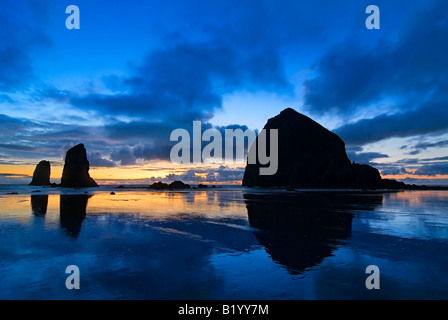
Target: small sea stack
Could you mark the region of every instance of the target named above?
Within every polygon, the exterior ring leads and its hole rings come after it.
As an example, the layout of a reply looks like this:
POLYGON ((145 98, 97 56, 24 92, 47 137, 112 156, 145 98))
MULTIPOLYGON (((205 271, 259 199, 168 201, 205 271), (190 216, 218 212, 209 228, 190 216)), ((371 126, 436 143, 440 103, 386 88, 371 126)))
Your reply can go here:
POLYGON ((34 171, 32 180, 29 185, 32 186, 47 186, 51 185, 50 180, 51 166, 49 161, 43 160, 37 164, 37 165, 34 171))

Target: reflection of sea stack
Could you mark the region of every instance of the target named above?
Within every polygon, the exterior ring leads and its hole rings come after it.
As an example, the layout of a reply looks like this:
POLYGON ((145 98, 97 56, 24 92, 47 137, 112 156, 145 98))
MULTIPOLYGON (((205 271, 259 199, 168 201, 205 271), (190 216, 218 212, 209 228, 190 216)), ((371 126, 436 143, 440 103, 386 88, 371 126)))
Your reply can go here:
POLYGON ((45 216, 45 215, 47 211, 48 201, 48 195, 31 195, 31 204, 32 212, 34 216, 45 216))
POLYGON ((88 200, 90 196, 86 195, 60 195, 60 227, 64 230, 66 234, 74 238, 77 238, 81 230, 82 223, 86 216, 86 211, 88 200))
MULTIPOLYGON (((385 184, 376 168, 366 165, 352 164, 346 154, 345 144, 341 138, 316 122, 288 107, 275 117, 268 120, 265 126, 267 139, 269 141, 269 129, 278 129, 278 171, 273 175, 259 175, 260 164, 247 164, 243 180, 243 186, 313 188, 382 188, 385 184)), ((395 184, 389 183, 392 188, 395 184)))
POLYGON ((90 177, 89 172, 89 163, 87 159, 86 150, 83 144, 79 144, 67 151, 61 181, 61 187, 98 187, 97 183, 90 177))
POLYGON ((48 161, 43 160, 38 163, 34 171, 32 180, 30 184, 28 185, 37 186, 43 186, 50 185, 50 173, 51 171, 50 166, 50 162, 48 161))
POLYGON ((291 274, 299 274, 308 269, 319 264, 327 257, 331 256, 352 234, 353 208, 369 211, 382 204, 383 198, 382 193, 374 194, 348 194, 337 192, 322 192, 313 192, 278 194, 273 193, 253 194, 244 194, 250 226, 255 229, 254 233, 257 239, 264 247, 274 261, 286 267, 291 274))

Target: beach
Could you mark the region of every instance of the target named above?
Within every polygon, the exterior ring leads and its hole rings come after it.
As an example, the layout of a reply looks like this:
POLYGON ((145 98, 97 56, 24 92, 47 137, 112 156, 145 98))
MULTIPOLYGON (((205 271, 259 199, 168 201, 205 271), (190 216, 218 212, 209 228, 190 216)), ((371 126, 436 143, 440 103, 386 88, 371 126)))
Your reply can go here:
POLYGON ((80 189, 32 187, 21 185, 1 185, 0 193, 0 299, 7 299, 255 299, 448 299, 448 282, 445 274, 448 261, 448 191, 402 191, 392 192, 349 190, 300 190, 252 189, 234 186, 180 191, 152 191, 142 187, 118 189, 114 185, 80 189), (80 290, 68 290, 65 284, 67 278, 66 267, 76 265, 80 271, 80 290), (366 267, 376 265, 380 272, 380 289, 368 289, 366 267))

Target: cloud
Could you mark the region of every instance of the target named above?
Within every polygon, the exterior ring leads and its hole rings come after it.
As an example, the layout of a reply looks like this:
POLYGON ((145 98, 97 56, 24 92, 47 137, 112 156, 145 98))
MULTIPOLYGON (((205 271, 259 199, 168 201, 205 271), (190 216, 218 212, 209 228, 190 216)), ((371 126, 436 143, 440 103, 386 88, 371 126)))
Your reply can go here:
POLYGON ((188 183, 216 183, 223 182, 234 183, 238 183, 242 180, 244 173, 244 167, 238 168, 231 168, 227 166, 221 166, 216 169, 194 169, 188 170, 184 173, 180 174, 175 174, 173 173, 166 176, 165 178, 155 177, 149 178, 153 181, 165 181, 170 182, 178 180, 188 183))
POLYGON ((395 175, 410 174, 411 172, 407 169, 404 167, 397 166, 391 165, 383 165, 378 168, 379 169, 380 169, 382 175, 395 175))
MULTIPOLYGON (((155 19, 164 26, 155 36, 136 31, 134 45, 142 55, 127 56, 117 49, 104 58, 119 67, 107 76, 104 69, 84 69, 74 61, 72 68, 87 76, 83 85, 65 84, 61 90, 51 83, 51 79, 60 79, 59 72, 40 70, 38 50, 53 45, 42 21, 51 9, 40 2, 4 0, 0 14, 0 103, 9 108, 10 115, 1 115, 0 152, 10 158, 62 158, 67 148, 81 142, 86 144, 92 166, 132 165, 157 159, 168 160, 170 151, 175 142, 169 141, 170 132, 179 127, 191 132, 192 120, 202 120, 203 130, 213 127, 213 117, 222 106, 224 96, 234 93, 266 91, 285 96, 295 94, 292 82, 298 73, 307 72, 311 57, 316 57, 313 76, 303 83, 304 105, 313 114, 330 114, 347 121, 335 131, 346 141, 350 158, 359 163, 372 163, 375 159, 388 157, 383 153, 363 152, 362 145, 387 138, 441 133, 448 130, 446 103, 448 99, 448 43, 448 18, 444 13, 448 7, 445 1, 416 1, 411 4, 403 1, 382 4, 382 29, 378 32, 367 32, 364 27, 364 3, 342 0, 337 3, 293 2, 288 0, 247 2, 232 0, 207 2, 194 0, 186 4, 170 0, 163 4, 163 18, 155 19), (140 59, 129 61, 127 70, 120 69, 125 59, 140 59), (15 107, 26 111, 21 118, 10 116, 19 114, 15 107), (65 111, 53 113, 57 109, 65 111)), ((406 150, 413 154, 426 149, 446 146, 443 142, 425 141, 406 150)), ((391 172, 404 172, 409 168, 404 163, 382 168, 391 172)), ((52 53, 63 61, 69 60, 57 46, 52 53)), ((90 43, 95 50, 91 36, 83 34, 82 44, 90 43)), ((229 170, 222 170, 218 175, 231 177, 229 170)), ((119 48, 124 43, 116 41, 109 48, 119 48)), ((54 40, 62 40, 57 32, 52 33, 54 40)), ((210 179, 217 178, 215 174, 203 172, 210 179)), ((79 59, 88 64, 87 56, 80 55, 79 59)), ((228 127, 215 127, 222 133, 228 127)), ((246 106, 255 112, 258 106, 246 106)), ((99 39, 97 46, 106 43, 99 39)), ((158 16, 155 9, 150 15, 158 16)), ((246 126, 235 125, 245 130, 246 126)))
POLYGON ((170 31, 163 30, 160 34, 160 45, 151 48, 139 62, 131 61, 125 75, 102 76, 103 83, 109 92, 92 92, 88 94, 71 94, 70 103, 76 108, 95 111, 100 116, 109 115, 131 116, 135 118, 157 121, 189 122, 193 120, 209 121, 222 106, 223 96, 237 91, 252 92, 273 92, 280 95, 294 95, 294 87, 289 78, 286 63, 298 55, 303 56, 303 50, 311 47, 319 41, 333 41, 334 34, 347 31, 352 26, 360 22, 349 12, 365 9, 360 5, 344 0, 336 5, 326 4, 325 8, 315 3, 302 3, 283 0, 274 2, 265 0, 244 2, 233 0, 221 1, 217 0, 211 6, 203 1, 190 1, 187 6, 175 1, 167 1, 175 7, 181 6, 183 10, 171 11, 174 16, 173 21, 164 21, 170 31))
POLYGON ((102 156, 101 153, 97 152, 90 153, 88 152, 87 154, 88 160, 90 164, 90 167, 116 167, 117 165, 115 162, 107 159, 102 156))
POLYGON ((32 177, 27 175, 22 174, 4 173, 0 173, 0 184, 17 184, 21 183, 23 184, 27 184, 30 182, 32 177))
POLYGON ((390 157, 386 154, 375 152, 357 152, 349 151, 348 149, 347 154, 350 160, 360 164, 369 164, 372 160, 380 158, 386 158, 390 157))
POLYGON ((0 144, 0 148, 5 149, 13 150, 24 151, 34 151, 35 149, 36 148, 29 146, 25 145, 13 144, 10 143, 6 144, 0 144))
MULTIPOLYGON (((0 152, 9 158, 42 159, 63 159, 68 149, 79 143, 83 143, 89 153, 89 160, 92 166, 99 167, 108 167, 133 165, 153 160, 170 160, 170 153, 173 146, 179 142, 170 140, 171 132, 176 129, 185 129, 190 133, 191 144, 193 139, 193 122, 189 123, 138 121, 125 122, 119 121, 110 124, 94 126, 85 126, 46 122, 37 122, 21 118, 15 118, 0 114, 0 123, 2 130, 0 137, 0 152)), ((223 141, 222 147, 225 151, 225 129, 241 129, 244 133, 248 128, 247 126, 234 124, 226 126, 214 126, 207 122, 201 122, 201 133, 208 129, 214 128, 222 134, 223 141)), ((246 141, 244 151, 246 155, 248 146, 246 141)), ((202 148, 210 142, 202 142, 202 148)), ((236 145, 234 143, 234 155, 236 155, 235 149, 236 145)), ((193 153, 193 148, 189 151, 193 153)))
POLYGON ((344 125, 334 130, 347 144, 354 145, 361 145, 393 137, 407 137, 432 133, 442 133, 448 129, 448 122, 444 120, 448 118, 448 110, 446 107, 446 101, 448 101, 448 88, 434 90, 440 96, 429 102, 421 104, 418 109, 390 115, 381 115, 371 119, 363 119, 356 122, 344 125))
POLYGON ((371 51, 365 51, 352 44, 346 44, 336 48, 329 52, 320 59, 317 65, 316 70, 319 76, 315 78, 305 80, 303 85, 305 94, 304 99, 305 106, 314 114, 325 112, 337 111, 344 113, 349 113, 369 103, 380 100, 385 93, 381 89, 383 75, 387 77, 387 68, 393 67, 386 65, 389 61, 387 57, 379 56, 371 51))
POLYGON ((9 95, 5 94, 0 94, 0 103, 6 103, 13 104, 15 102, 9 95))
POLYGON ((406 178, 401 181, 405 182, 407 184, 425 185, 432 186, 448 186, 448 179, 436 178, 428 179, 410 178, 406 178))
POLYGON ((9 46, 4 48, 0 49, 0 91, 14 91, 24 85, 28 84, 34 76, 32 67, 30 61, 31 60, 26 53, 17 48, 11 47, 9 46))
POLYGON ((448 174, 448 156, 441 156, 443 157, 423 158, 407 158, 395 161, 394 163, 370 163, 380 170, 383 175, 401 175, 405 174, 413 176, 422 176, 420 175, 428 176, 426 175, 432 176, 448 174))
POLYGON ((127 147, 124 147, 119 150, 111 153, 110 158, 114 161, 120 162, 121 165, 132 165, 136 163, 136 157, 135 157, 131 148, 127 147))
POLYGON ((414 150, 407 153, 409 155, 415 155, 420 153, 422 151, 418 150, 414 150))
POLYGON ((2 22, 0 34, 0 91, 9 92, 14 92, 18 90, 26 90, 31 83, 36 80, 33 64, 33 57, 30 53, 32 49, 51 46, 52 41, 40 26, 38 18, 44 9, 42 3, 35 3, 31 1, 20 1, 6 0, 2 2, 2 9, 0 12, 0 21, 2 22))
POLYGON ((56 161, 65 157, 65 154, 68 149, 79 143, 84 143, 92 158, 91 161, 94 166, 104 166, 109 167, 116 164, 107 161, 102 155, 108 155, 113 150, 113 141, 109 142, 106 138, 97 133, 103 129, 101 127, 81 126, 49 122, 39 122, 21 118, 15 118, 0 114, 0 125, 2 129, 0 136, 0 152, 15 163, 23 163, 23 158, 28 162, 40 159, 49 159, 56 161))
POLYGON ((417 164, 421 161, 420 160, 419 158, 404 158, 406 159, 397 160, 396 163, 401 164, 417 164))
POLYGON ((23 177, 27 178, 31 177, 31 176, 23 174, 9 173, 0 173, 1 176, 6 177, 23 177))
POLYGON ((424 165, 419 168, 415 173, 415 175, 427 175, 431 176, 442 175, 448 175, 448 162, 444 162, 446 163, 434 164, 424 165))
POLYGON ((141 143, 133 147, 133 154, 135 158, 143 160, 143 161, 148 160, 169 160, 169 157, 172 146, 171 142, 163 141, 159 141, 159 143, 141 143))
POLYGON ((354 41, 348 40, 330 50, 317 61, 315 69, 316 76, 304 81, 304 105, 313 114, 334 113, 348 117, 363 111, 374 115, 373 119, 365 117, 357 122, 345 124, 335 131, 350 144, 359 145, 392 137, 405 137, 448 129, 448 112, 446 106, 448 99, 447 81, 448 77, 448 60, 444 57, 448 56, 448 16, 444 13, 448 8, 446 1, 436 0, 421 8, 417 15, 407 21, 399 35, 392 40, 379 41, 375 46, 360 46, 354 41))
POLYGON ((73 96, 70 101, 73 105, 79 108, 86 108, 115 115, 150 116, 160 121, 168 121, 182 122, 196 120, 209 120, 213 115, 215 110, 222 107, 222 95, 243 87, 247 89, 268 90, 275 90, 286 89, 290 86, 284 75, 283 68, 275 52, 271 49, 261 52, 250 52, 243 54, 235 44, 229 43, 216 39, 215 41, 193 42, 186 40, 163 49, 151 51, 141 63, 135 66, 128 75, 118 80, 121 92, 113 94, 102 94, 94 93, 83 96, 73 96))
MULTIPOLYGON (((115 151, 112 156, 114 161, 119 161, 123 160, 121 164, 135 164, 137 160, 170 160, 170 154, 172 147, 179 141, 170 141, 170 136, 173 130, 178 129, 184 129, 189 133, 190 139, 190 152, 194 152, 192 146, 194 137, 193 132, 193 122, 188 123, 164 122, 132 121, 127 123, 123 122, 118 122, 104 127, 105 136, 113 143, 126 146, 122 149, 115 151)), ((228 129, 234 130, 239 129, 244 132, 250 128, 244 125, 233 124, 225 126, 214 126, 208 122, 201 122, 201 136, 206 129, 215 129, 222 135, 222 143, 223 157, 225 157, 225 130, 228 129)), ((201 150, 211 142, 205 141, 201 141, 201 150)), ((248 144, 246 139, 244 147, 244 154, 247 154, 248 144)), ((236 144, 234 143, 233 155, 236 156, 235 148, 236 144)), ((258 132, 254 131, 255 135, 258 132)), ((190 156, 192 160, 192 153, 190 156)))
POLYGON ((441 157, 428 158, 422 159, 419 161, 437 161, 448 160, 448 156, 443 156, 441 157))
POLYGON ((23 130, 30 126, 33 122, 29 120, 25 119, 21 119, 8 116, 4 114, 0 114, 0 124, 2 128, 2 135, 4 135, 9 134, 7 135, 13 134, 18 131, 23 130))
POLYGON ((431 142, 422 142, 418 143, 413 147, 416 149, 421 149, 425 150, 429 148, 439 148, 448 146, 448 140, 441 140, 443 141, 431 142))

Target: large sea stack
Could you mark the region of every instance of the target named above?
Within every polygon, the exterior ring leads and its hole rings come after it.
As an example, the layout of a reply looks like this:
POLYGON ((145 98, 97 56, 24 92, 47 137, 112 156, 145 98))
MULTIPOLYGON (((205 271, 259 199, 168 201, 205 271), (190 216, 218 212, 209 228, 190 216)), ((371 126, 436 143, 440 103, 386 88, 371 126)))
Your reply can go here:
POLYGON ((30 184, 28 185, 33 186, 47 186, 51 184, 50 181, 50 174, 51 170, 50 163, 49 161, 41 160, 37 165, 34 171, 32 180, 30 184))
POLYGON ((89 172, 89 163, 87 159, 86 150, 83 144, 79 144, 74 147, 68 150, 66 154, 62 177, 60 187, 98 187, 97 183, 90 177, 89 172))
MULTIPOLYGON (((306 116, 288 107, 275 117, 270 119, 264 127, 266 131, 267 141, 270 141, 269 129, 278 129, 278 171, 273 175, 260 175, 259 171, 260 163, 246 165, 243 181, 243 186, 254 187, 320 188, 364 188, 375 189, 384 187, 386 181, 382 179, 378 170, 370 166, 351 163, 346 153, 345 144, 341 138, 306 116)), ((395 188, 399 186, 398 182, 392 183, 388 181, 390 186, 395 188)), ((257 139, 253 145, 257 144, 257 139)))

